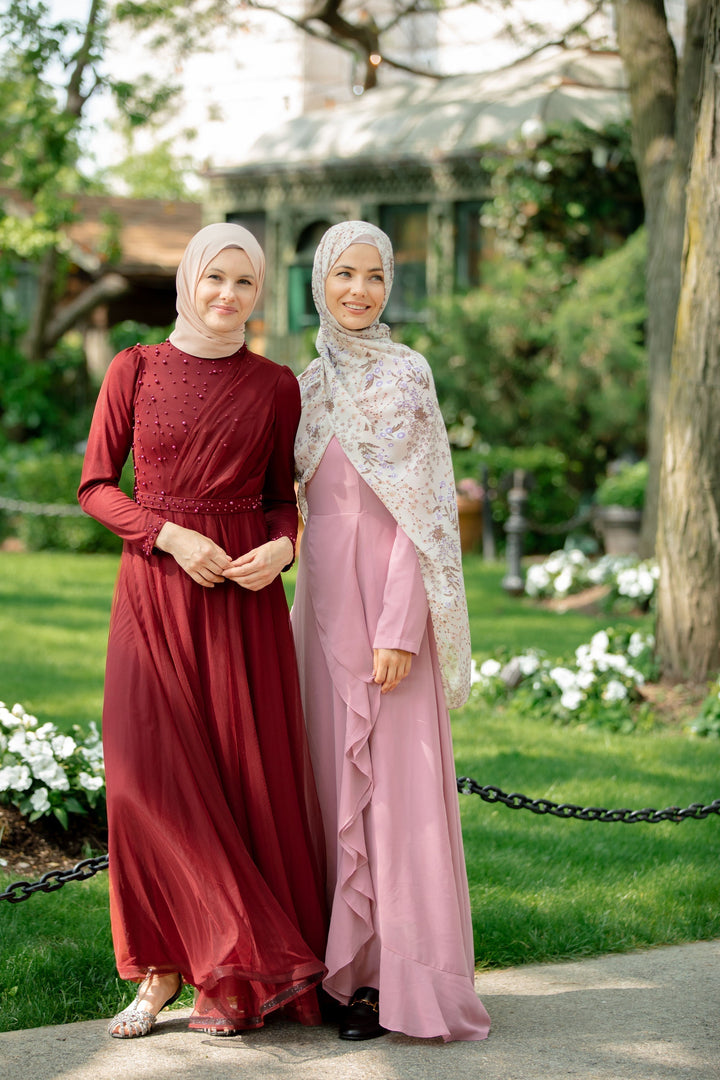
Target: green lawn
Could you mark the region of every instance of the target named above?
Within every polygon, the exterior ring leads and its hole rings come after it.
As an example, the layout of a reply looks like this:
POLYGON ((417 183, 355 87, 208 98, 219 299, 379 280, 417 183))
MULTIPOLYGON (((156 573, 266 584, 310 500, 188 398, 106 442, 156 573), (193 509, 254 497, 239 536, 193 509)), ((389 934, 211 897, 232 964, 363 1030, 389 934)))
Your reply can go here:
MULTIPOLYGON (((542 817, 462 795, 461 808, 479 966, 499 966, 588 955, 720 936, 719 817, 676 824, 607 824, 542 817)), ((720 745, 668 729, 625 736, 556 727, 531 715, 517 717, 472 701, 453 715, 457 772, 508 791, 585 805, 634 808, 707 803, 720 796, 720 745)), ((106 628, 117 562, 113 556, 0 555, 0 699, 20 702, 39 716, 63 726, 99 718, 106 628)), ((16 905, 0 904, 0 1031, 107 1015, 116 1009, 120 992, 114 968, 107 915, 107 879, 103 876, 16 905)), ((553 656, 568 656, 598 629, 618 621, 599 616, 554 613, 506 596, 499 587, 504 568, 468 558, 466 571, 474 650, 481 656, 500 648, 542 647, 553 656)))

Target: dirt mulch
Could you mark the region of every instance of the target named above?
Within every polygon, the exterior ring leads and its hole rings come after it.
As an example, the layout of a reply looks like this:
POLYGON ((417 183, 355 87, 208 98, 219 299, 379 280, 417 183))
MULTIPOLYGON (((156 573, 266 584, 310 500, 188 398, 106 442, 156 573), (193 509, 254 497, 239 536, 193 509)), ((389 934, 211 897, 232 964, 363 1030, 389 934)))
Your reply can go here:
POLYGON ((541 607, 561 613, 571 611, 586 614, 597 614, 601 609, 602 601, 608 596, 610 589, 608 585, 599 584, 599 585, 589 587, 579 592, 562 597, 554 597, 541 601, 541 607))
POLYGON ((29 823, 14 807, 0 806, 0 873, 12 876, 14 880, 35 880, 48 871, 71 868, 80 860, 107 852, 107 833, 103 828, 91 825, 85 818, 73 823, 67 831, 56 821, 29 823))
POLYGON ((707 685, 675 684, 669 681, 644 684, 638 687, 639 694, 652 708, 657 720, 669 727, 680 728, 694 720, 698 715, 701 705, 708 693, 707 685))

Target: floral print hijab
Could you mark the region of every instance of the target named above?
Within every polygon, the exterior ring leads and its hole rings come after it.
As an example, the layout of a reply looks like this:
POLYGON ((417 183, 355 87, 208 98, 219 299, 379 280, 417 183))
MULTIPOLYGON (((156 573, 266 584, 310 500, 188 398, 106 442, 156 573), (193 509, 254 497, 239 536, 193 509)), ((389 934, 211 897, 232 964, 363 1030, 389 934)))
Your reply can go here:
POLYGON ((391 244, 384 232, 368 222, 353 221, 336 224, 325 233, 315 254, 312 283, 314 300, 321 320, 316 342, 319 355, 299 377, 303 408, 295 446, 301 513, 307 518, 306 485, 313 476, 332 437, 336 437, 345 454, 412 541, 417 552, 428 600, 448 707, 460 707, 469 694, 471 658, 469 627, 462 569, 454 478, 446 429, 439 408, 430 367, 422 355, 391 339, 389 327, 377 321, 364 330, 346 331, 327 310, 324 284, 333 265, 347 248, 354 243, 374 244, 380 254, 385 280, 385 305, 391 288, 394 262, 391 244))

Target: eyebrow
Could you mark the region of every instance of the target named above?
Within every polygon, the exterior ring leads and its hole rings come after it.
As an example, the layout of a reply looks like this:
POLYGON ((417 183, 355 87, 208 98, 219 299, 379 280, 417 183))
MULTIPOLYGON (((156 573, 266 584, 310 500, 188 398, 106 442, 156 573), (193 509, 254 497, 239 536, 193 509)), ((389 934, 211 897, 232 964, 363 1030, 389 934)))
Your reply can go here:
MULTIPOLYGON (((341 269, 356 270, 357 268, 350 264, 341 264, 335 268, 337 269, 341 269)), ((382 266, 371 268, 366 272, 372 273, 383 272, 382 266)))
MULTIPOLYGON (((228 272, 219 267, 211 265, 207 267, 206 273, 215 272, 223 274, 226 276, 233 276, 226 273, 228 272)), ((238 275, 239 278, 253 278, 254 280, 254 275, 252 271, 247 273, 243 273, 238 275)))

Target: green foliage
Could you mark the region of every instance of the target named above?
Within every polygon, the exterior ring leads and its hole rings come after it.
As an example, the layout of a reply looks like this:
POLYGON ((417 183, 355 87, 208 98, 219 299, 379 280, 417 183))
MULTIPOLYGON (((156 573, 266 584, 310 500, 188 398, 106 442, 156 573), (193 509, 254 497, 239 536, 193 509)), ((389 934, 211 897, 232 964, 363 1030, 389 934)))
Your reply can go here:
POLYGON ((156 142, 150 151, 140 152, 133 149, 131 140, 127 145, 127 158, 106 170, 106 178, 122 181, 127 190, 127 195, 132 198, 150 198, 192 201, 195 197, 185 182, 184 174, 193 168, 193 161, 188 157, 179 158, 175 155, 172 140, 167 139, 156 142))
POLYGON ((518 262, 505 260, 488 265, 486 285, 467 294, 442 298, 433 304, 429 322, 403 328, 406 342, 428 357, 433 369, 438 395, 446 421, 451 427, 471 416, 473 427, 485 443, 516 445, 518 429, 533 419, 531 395, 533 388, 544 378, 547 367, 547 350, 550 343, 550 318, 562 291, 570 279, 549 259, 530 269, 518 262))
POLYGON ((112 350, 114 354, 140 343, 165 341, 172 329, 172 325, 167 327, 152 327, 134 320, 126 320, 114 325, 110 331, 110 339, 112 350))
POLYGON ((545 130, 509 145, 506 153, 498 153, 496 148, 489 148, 482 159, 488 168, 491 196, 483 211, 483 223, 493 231, 500 248, 506 255, 532 262, 540 255, 553 255, 574 266, 591 257, 599 257, 636 230, 643 220, 642 200, 632 152, 630 125, 610 124, 601 133, 575 123, 545 130))
POLYGON ((42 437, 49 445, 62 446, 73 445, 86 436, 93 404, 93 395, 89 386, 84 354, 78 343, 71 336, 67 336, 42 363, 30 364, 21 354, 18 346, 5 350, 0 347, 0 447, 4 440, 22 441, 42 437))
POLYGON ((615 472, 609 474, 599 485, 595 497, 597 503, 602 506, 620 506, 625 508, 641 510, 643 506, 648 475, 648 463, 643 460, 633 464, 625 463, 615 472))
MULTIPOLYGON (((73 511, 77 509, 77 489, 79 485, 83 459, 82 454, 75 452, 51 452, 41 444, 31 444, 23 448, 9 447, 0 457, 0 482, 3 494, 12 498, 34 503, 72 507, 73 511)), ((78 552, 119 552, 121 545, 119 538, 94 520, 81 513, 62 516, 27 513, 6 513, 5 533, 16 536, 28 551, 52 550, 78 552)), ((128 494, 132 489, 132 464, 128 461, 123 476, 121 486, 128 494)))
MULTIPOLYGON (((645 309, 643 300, 645 237, 640 231, 624 247, 579 270, 575 278, 555 260, 546 257, 528 262, 506 260, 490 265, 482 288, 435 302, 429 323, 404 329, 404 339, 429 358, 459 469, 498 456, 508 468, 537 469, 529 506, 531 519, 544 526, 570 519, 604 473, 607 460, 629 452, 641 455, 645 448, 646 362, 642 340, 645 309), (549 473, 546 466, 551 452, 558 456, 549 473), (545 462, 530 461, 537 447, 545 462)), ((507 512, 500 502, 498 517, 503 521, 507 512)))
MULTIPOLYGON (((526 485, 527 500, 525 514, 529 523, 525 541, 526 551, 534 553, 555 549, 559 537, 554 530, 545 535, 541 530, 545 528, 552 530, 565 523, 571 523, 578 510, 581 494, 579 464, 555 447, 538 444, 526 446, 491 446, 477 441, 472 447, 453 448, 453 466, 457 481, 468 476, 482 482, 487 469, 487 488, 491 499, 493 520, 496 524, 497 539, 501 540, 510 511, 508 493, 514 482, 514 478, 519 470, 526 485)), ((450 438, 454 434, 451 427, 450 438)))
POLYGON ((623 247, 584 267, 579 274, 577 282, 566 294, 554 314, 552 322, 554 345, 550 376, 562 391, 565 423, 576 432, 576 454, 582 459, 612 460, 627 452, 643 453, 647 392, 647 363, 644 345, 644 326, 646 315, 645 290, 646 235, 643 227, 630 237, 623 247))
POLYGON ((690 726, 690 730, 693 734, 715 740, 720 739, 720 682, 716 681, 712 686, 710 692, 702 703, 699 714, 690 726))

